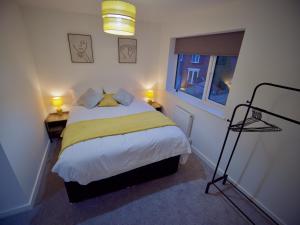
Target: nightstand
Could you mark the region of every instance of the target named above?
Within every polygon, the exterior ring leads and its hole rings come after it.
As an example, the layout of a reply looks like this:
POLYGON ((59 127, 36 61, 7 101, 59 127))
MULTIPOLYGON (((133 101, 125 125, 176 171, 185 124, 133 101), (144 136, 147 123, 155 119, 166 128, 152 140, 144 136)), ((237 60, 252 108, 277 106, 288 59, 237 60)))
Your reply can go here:
POLYGON ((157 111, 162 112, 162 105, 154 101, 153 102, 149 102, 150 105, 157 110, 157 111))
POLYGON ((64 128, 65 128, 69 113, 70 112, 63 112, 62 114, 54 113, 49 114, 45 120, 45 125, 51 142, 52 142, 54 138, 60 138, 60 136, 64 128))

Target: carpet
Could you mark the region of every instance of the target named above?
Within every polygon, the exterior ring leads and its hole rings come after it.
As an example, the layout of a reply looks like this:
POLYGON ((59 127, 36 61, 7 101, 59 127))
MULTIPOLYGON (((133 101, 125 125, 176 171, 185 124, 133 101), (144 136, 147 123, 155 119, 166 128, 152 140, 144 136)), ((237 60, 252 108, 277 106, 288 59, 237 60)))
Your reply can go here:
MULTIPOLYGON (((0 221, 0 225, 115 225, 238 225, 249 224, 237 210, 228 203, 226 199, 212 186, 210 194, 205 194, 204 192, 207 181, 211 178, 213 170, 193 153, 186 164, 180 166, 176 174, 144 183, 91 199, 78 203, 70 204, 65 190, 63 180, 50 171, 58 155, 60 143, 58 141, 52 143, 42 184, 38 195, 38 199, 33 209, 22 213, 5 218, 0 221)), ((222 187, 252 217, 257 224, 271 224, 268 220, 258 213, 254 207, 248 202, 242 199, 228 184, 222 187)))

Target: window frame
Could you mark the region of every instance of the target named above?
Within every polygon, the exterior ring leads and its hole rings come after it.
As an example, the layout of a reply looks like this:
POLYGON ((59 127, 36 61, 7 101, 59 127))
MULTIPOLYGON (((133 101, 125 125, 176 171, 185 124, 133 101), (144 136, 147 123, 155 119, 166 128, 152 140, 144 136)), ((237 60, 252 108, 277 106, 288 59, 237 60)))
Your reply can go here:
POLYGON ((226 104, 224 105, 209 99, 209 95, 212 87, 212 83, 215 71, 217 59, 218 56, 212 55, 214 56, 210 56, 210 66, 212 66, 208 68, 207 76, 208 80, 207 79, 205 86, 206 84, 206 89, 204 91, 204 95, 203 100, 207 102, 209 105, 217 107, 221 109, 225 109, 226 105, 226 104))
POLYGON ((177 72, 177 66, 179 62, 179 58, 180 54, 174 54, 177 56, 176 59, 175 79, 174 80, 173 88, 177 93, 179 97, 181 97, 188 102, 194 105, 196 105, 207 110, 208 111, 218 116, 223 117, 225 112, 226 104, 224 105, 209 99, 209 94, 212 87, 212 83, 216 66, 217 58, 218 56, 214 55, 210 55, 209 63, 208 65, 205 83, 203 94, 202 98, 201 99, 189 94, 185 92, 179 88, 178 90, 175 89, 177 72))

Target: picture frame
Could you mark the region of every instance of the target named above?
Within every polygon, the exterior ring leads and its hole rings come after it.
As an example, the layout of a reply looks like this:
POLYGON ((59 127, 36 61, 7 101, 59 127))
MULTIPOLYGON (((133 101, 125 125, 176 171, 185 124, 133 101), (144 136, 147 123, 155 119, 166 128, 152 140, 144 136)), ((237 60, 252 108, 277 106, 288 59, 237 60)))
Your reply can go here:
POLYGON ((69 33, 67 34, 68 38, 69 47, 71 59, 72 64, 73 63, 94 63, 92 40, 91 35, 83 34, 77 34, 69 33))
POLYGON ((137 39, 129 38, 118 38, 118 55, 119 63, 137 63, 137 39))

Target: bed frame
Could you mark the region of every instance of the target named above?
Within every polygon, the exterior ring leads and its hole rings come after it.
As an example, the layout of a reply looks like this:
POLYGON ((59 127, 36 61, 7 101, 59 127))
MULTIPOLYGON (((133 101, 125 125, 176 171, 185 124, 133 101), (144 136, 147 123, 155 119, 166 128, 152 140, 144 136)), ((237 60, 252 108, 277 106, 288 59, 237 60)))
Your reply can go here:
POLYGON ((118 175, 97 181, 92 182, 86 185, 81 185, 77 182, 65 182, 65 186, 68 196, 70 203, 78 202, 107 193, 121 189, 147 181, 158 178, 173 174, 177 171, 180 156, 175 156, 170 158, 163 160, 141 167, 135 169, 118 175))

